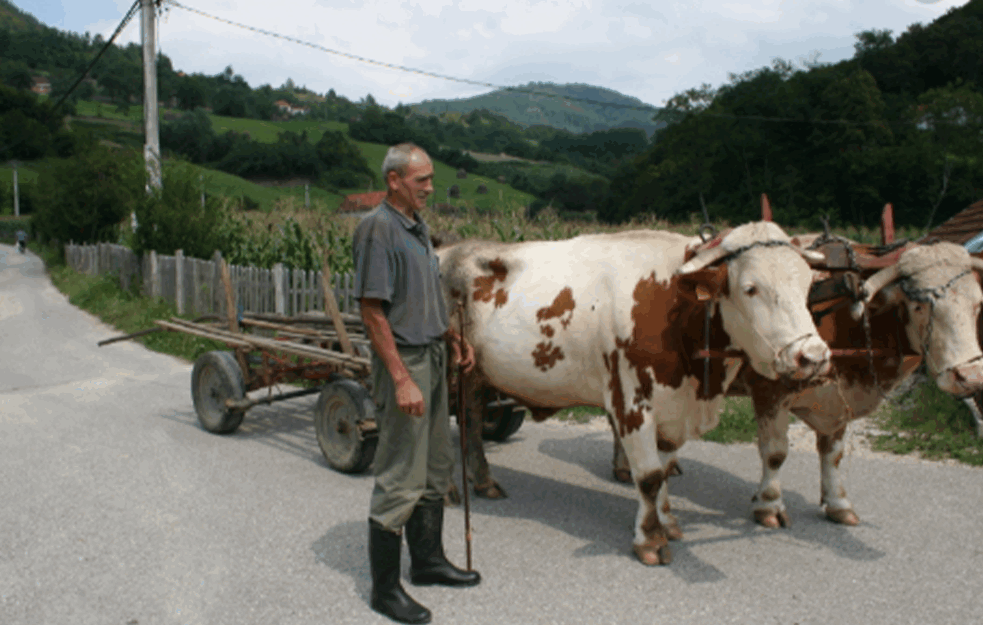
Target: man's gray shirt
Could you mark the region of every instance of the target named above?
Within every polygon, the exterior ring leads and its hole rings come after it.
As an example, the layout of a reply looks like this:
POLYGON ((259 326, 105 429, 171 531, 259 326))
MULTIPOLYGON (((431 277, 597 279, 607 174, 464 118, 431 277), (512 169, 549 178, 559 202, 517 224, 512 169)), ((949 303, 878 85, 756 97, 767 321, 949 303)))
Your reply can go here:
POLYGON ((397 346, 415 346, 428 344, 444 334, 448 326, 448 316, 441 288, 438 259, 429 240, 429 229, 417 213, 417 222, 407 218, 385 200, 361 220, 352 238, 355 269, 354 297, 382 299, 382 309, 391 327, 397 346))

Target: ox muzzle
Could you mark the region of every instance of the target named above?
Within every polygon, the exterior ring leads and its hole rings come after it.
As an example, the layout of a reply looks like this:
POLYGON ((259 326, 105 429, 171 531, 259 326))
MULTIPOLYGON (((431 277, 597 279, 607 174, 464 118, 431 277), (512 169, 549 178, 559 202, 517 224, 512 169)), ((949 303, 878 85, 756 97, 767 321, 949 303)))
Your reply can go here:
POLYGON ((983 391, 983 355, 961 364, 947 369, 936 375, 936 382, 938 387, 945 392, 961 398, 983 391))
POLYGON ((807 334, 793 341, 780 350, 776 356, 775 363, 775 371, 778 377, 799 382, 812 380, 827 375, 831 366, 831 351, 827 344, 816 334, 807 334))

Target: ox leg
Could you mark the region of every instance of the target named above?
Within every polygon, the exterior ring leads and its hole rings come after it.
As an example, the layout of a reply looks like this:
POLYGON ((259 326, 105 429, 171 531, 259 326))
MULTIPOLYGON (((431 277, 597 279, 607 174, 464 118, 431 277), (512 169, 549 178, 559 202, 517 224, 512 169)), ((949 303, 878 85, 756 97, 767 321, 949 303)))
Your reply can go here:
POLYGON ((626 483, 631 483, 631 471, 627 456, 621 441, 613 417, 609 411, 606 415, 611 426, 613 435, 613 458, 612 462, 614 479, 619 482, 626 483))
POLYGON ((489 499, 501 499, 507 497, 507 493, 492 476, 487 458, 484 452, 482 433, 483 428, 484 412, 490 387, 480 376, 473 373, 466 378, 468 426, 467 441, 468 465, 468 474, 474 486, 474 491, 477 496, 489 499))
POLYGON ((825 435, 817 433, 817 448, 820 458, 821 480, 821 504, 824 508, 826 516, 832 521, 846 525, 854 526, 859 524, 859 519, 853 509, 852 503, 848 500, 839 467, 844 454, 845 445, 843 440, 846 430, 845 425, 832 435, 825 435))
POLYGON ((682 539, 682 533, 674 516, 670 514, 667 477, 675 461, 675 452, 667 453, 658 451, 654 444, 656 437, 654 424, 646 421, 639 430, 625 437, 623 443, 631 464, 640 503, 635 526, 634 551, 641 562, 646 565, 669 564, 673 559, 669 539, 682 539))
POLYGON ((762 467, 762 475, 760 484, 752 499, 753 514, 756 522, 768 528, 789 527, 791 522, 783 500, 779 474, 781 468, 788 455, 788 434, 789 416, 788 412, 775 406, 758 408, 756 403, 755 410, 757 418, 758 444, 762 467))

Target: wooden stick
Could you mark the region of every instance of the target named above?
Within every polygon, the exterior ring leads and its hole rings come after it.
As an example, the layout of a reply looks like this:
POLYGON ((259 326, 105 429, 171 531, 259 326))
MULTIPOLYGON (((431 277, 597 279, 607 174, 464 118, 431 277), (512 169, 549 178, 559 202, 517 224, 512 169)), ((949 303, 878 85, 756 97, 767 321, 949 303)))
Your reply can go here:
POLYGON ((174 329, 221 341, 232 342, 244 346, 281 352, 308 357, 351 367, 356 370, 368 370, 370 366, 370 359, 361 357, 343 354, 314 346, 236 333, 198 325, 179 318, 173 318, 168 322, 156 322, 160 325, 165 324, 178 327, 168 329, 174 329))
POLYGON ((328 261, 330 252, 326 250, 324 261, 322 275, 322 287, 324 298, 326 312, 330 315, 339 339, 343 352, 348 355, 354 355, 354 350, 344 325, 339 308, 330 284, 332 274, 330 270, 328 261))
MULTIPOLYGON (((464 500, 466 549, 467 570, 472 572, 472 529, 470 515, 470 508, 469 487, 467 477, 467 452, 466 448, 467 426, 467 410, 465 406, 464 387, 464 366, 462 361, 458 368, 458 397, 457 416, 459 428, 461 455, 463 496, 464 500)), ((459 317, 459 353, 462 360, 465 354, 463 312, 463 305, 459 305, 458 311, 459 317)))
POLYGON ((230 331, 235 332, 239 332, 235 295, 233 291, 229 269, 227 263, 223 257, 221 263, 221 275, 226 297, 228 326, 230 331))

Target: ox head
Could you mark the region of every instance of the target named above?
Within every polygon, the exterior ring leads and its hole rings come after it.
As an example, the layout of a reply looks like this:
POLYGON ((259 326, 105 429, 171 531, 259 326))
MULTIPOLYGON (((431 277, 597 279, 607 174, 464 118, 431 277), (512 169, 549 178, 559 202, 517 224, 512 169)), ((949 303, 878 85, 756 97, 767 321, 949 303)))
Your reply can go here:
POLYGON ((757 222, 737 227, 699 250, 696 255, 676 271, 682 280, 715 265, 719 276, 725 272, 726 278, 725 286, 716 295, 723 325, 735 346, 744 351, 755 371, 770 379, 806 380, 827 374, 830 367, 830 349, 820 337, 807 305, 807 299, 812 279, 809 262, 823 262, 823 254, 798 248, 778 226, 770 222, 757 222))
POLYGON ((904 252, 896 264, 883 269, 869 278, 864 284, 862 304, 875 313, 897 305, 908 338, 914 349, 924 357, 929 371, 942 390, 958 396, 965 396, 983 389, 983 359, 977 334, 977 323, 983 296, 975 271, 983 271, 983 261, 972 257, 960 246, 945 241, 934 244, 915 247, 904 252))

